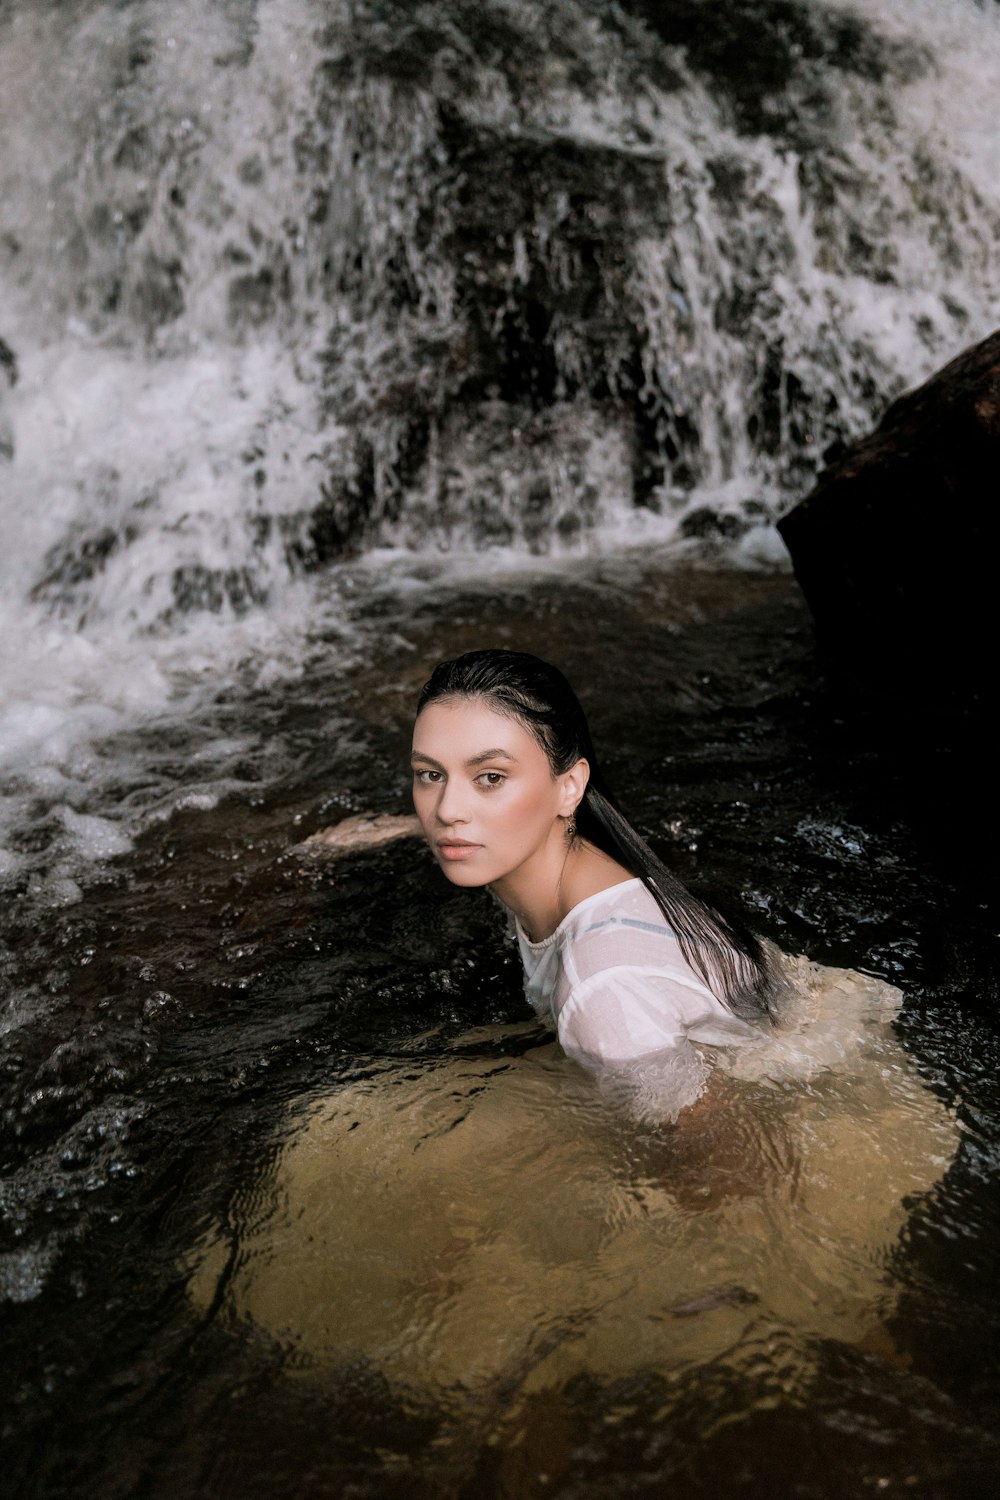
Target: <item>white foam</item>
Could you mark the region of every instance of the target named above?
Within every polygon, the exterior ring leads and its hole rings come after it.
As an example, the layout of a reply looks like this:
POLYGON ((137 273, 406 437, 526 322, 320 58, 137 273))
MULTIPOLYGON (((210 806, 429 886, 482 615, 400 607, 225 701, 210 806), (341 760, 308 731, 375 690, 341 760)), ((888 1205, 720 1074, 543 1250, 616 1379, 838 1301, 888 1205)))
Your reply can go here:
POLYGON ((975 0, 829 0, 865 17, 879 30, 906 45, 922 47, 933 60, 931 67, 894 96, 894 105, 903 124, 904 135, 926 140, 931 153, 968 175, 987 203, 995 206, 1000 175, 1000 134, 996 126, 996 102, 1000 95, 1000 28, 994 7, 981 5, 975 0))
POLYGON ((239 684, 242 692, 300 676, 305 630, 324 608, 310 587, 303 584, 289 590, 281 608, 240 619, 195 618, 174 633, 154 637, 131 633, 126 625, 107 619, 85 632, 44 619, 37 605, 3 612, 0 629, 10 648, 0 656, 0 880, 28 880, 28 887, 43 904, 64 905, 79 899, 81 885, 94 865, 127 851, 148 822, 165 820, 184 807, 205 810, 246 784, 230 768, 249 759, 261 767, 282 752, 251 737, 207 733, 220 683, 239 684), (160 724, 182 743, 177 754, 163 754, 156 731, 160 724), (20 852, 25 833, 31 853, 20 852))
POLYGON ((55 1243, 8 1252, 0 1256, 0 1300, 16 1303, 23 1303, 35 1300, 44 1289, 50 1271, 56 1259, 57 1247, 55 1243))
MULTIPOLYGON (((0 472, 0 502, 7 518, 6 545, 0 557, 0 588, 4 598, 17 597, 28 579, 51 615, 88 626, 107 618, 133 630, 156 627, 179 610, 174 582, 185 569, 216 570, 237 579, 244 572, 259 600, 275 582, 287 583, 288 568, 279 545, 261 545, 256 473, 266 468, 269 519, 307 505, 316 429, 297 414, 311 409, 312 394, 301 389, 290 355, 270 340, 246 350, 219 349, 159 360, 68 341, 29 352, 22 362, 20 381, 6 404, 16 438, 14 460, 0 472)), ((223 603, 222 613, 232 617, 234 605, 223 603)))
POLYGON ((78 813, 66 806, 60 806, 57 811, 72 841, 75 851, 92 860, 103 860, 129 851, 133 845, 114 823, 107 819, 78 813))

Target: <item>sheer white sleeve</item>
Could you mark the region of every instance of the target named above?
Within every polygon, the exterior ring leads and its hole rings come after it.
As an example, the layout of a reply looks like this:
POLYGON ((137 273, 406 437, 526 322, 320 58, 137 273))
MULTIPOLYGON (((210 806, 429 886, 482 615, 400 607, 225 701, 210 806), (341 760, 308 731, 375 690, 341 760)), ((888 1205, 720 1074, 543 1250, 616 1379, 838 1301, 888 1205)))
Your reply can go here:
POLYGON ((559 1016, 558 1033, 563 1048, 574 1060, 599 1074, 602 1088, 613 1097, 615 1104, 636 1119, 658 1122, 675 1116, 699 1096, 710 1068, 688 1039, 683 1019, 690 1004, 688 995, 673 993, 670 979, 642 971, 624 967, 604 970, 571 994, 559 1016))
POLYGON ((673 993, 675 987, 667 977, 651 976, 646 971, 622 964, 605 968, 574 986, 558 1014, 558 1035, 567 1055, 594 1065, 622 1062, 674 1047, 686 1037, 683 1000, 673 993))

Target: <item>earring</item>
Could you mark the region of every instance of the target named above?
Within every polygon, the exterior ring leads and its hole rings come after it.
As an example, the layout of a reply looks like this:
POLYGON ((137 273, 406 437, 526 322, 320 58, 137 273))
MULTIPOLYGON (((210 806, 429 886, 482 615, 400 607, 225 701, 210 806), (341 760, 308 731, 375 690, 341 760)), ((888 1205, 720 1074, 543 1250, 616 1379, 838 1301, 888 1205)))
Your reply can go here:
POLYGON ((575 816, 572 814, 567 818, 565 831, 568 844, 572 844, 577 835, 577 829, 575 820, 575 816))

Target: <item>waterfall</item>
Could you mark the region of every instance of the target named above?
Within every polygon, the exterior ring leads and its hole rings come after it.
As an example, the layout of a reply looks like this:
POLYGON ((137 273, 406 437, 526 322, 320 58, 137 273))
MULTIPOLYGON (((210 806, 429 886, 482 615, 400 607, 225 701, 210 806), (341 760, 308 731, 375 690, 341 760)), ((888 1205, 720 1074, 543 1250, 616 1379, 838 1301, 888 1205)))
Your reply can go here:
POLYGON ((21 377, 6 399, 4 487, 18 537, 12 587, 76 622, 123 611, 145 627, 194 609, 257 607, 288 577, 379 544, 421 549, 574 548, 682 534, 735 537, 803 492, 827 451, 869 427, 889 399, 992 326, 997 301, 1000 194, 986 88, 979 120, 971 112, 962 69, 999 70, 998 19, 970 4, 842 7, 754 0, 728 5, 509 1, 484 8, 470 0, 160 4, 7 6, 0 45, 5 125, 4 339, 21 377))
POLYGON ((778 556, 770 521, 807 488, 826 454, 868 429, 890 399, 995 326, 1000 280, 1000 148, 992 114, 1000 83, 1000 14, 974 0, 671 0, 168 0, 10 1, 0 12, 3 233, 0 239, 0 580, 5 638, 26 640, 2 668, 0 749, 25 774, 70 775, 71 747, 126 725, 252 652, 276 659, 331 587, 331 568, 381 548, 427 555, 573 555, 653 544, 714 551, 746 563, 778 556))

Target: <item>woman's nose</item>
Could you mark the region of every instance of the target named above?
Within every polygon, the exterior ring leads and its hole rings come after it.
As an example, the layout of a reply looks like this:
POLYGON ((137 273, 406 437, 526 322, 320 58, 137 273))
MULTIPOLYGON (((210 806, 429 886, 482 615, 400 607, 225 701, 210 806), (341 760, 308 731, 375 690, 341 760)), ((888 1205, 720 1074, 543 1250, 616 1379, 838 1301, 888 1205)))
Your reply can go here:
POLYGON ((437 816, 439 821, 445 824, 449 824, 468 821, 467 811, 462 793, 462 788, 453 781, 449 780, 442 788, 437 805, 437 816))

